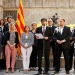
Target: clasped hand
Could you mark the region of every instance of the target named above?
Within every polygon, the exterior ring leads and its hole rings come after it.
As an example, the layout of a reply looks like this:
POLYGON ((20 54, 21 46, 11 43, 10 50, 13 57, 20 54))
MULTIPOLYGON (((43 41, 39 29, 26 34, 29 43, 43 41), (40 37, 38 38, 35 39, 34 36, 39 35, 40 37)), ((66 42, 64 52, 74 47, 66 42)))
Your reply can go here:
POLYGON ((48 37, 44 37, 45 40, 48 40, 48 37))
POLYGON ((9 46, 11 47, 9 48, 14 49, 15 45, 14 44, 9 46))
POLYGON ((65 40, 60 40, 62 41, 58 40, 57 41, 58 44, 62 44, 63 43, 67 41, 65 40))
POLYGON ((29 48, 27 47, 29 46, 24 46, 25 49, 29 48))

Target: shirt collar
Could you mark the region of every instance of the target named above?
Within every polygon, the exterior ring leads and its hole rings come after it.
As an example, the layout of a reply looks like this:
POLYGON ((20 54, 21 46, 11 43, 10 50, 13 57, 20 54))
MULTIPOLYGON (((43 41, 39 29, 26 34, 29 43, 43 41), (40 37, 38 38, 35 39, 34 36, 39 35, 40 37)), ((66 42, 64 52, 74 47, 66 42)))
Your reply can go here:
POLYGON ((46 31, 46 26, 42 26, 42 31, 44 27, 46 31))
POLYGON ((51 26, 53 25, 49 26, 49 27, 53 27, 51 26))
POLYGON ((45 27, 46 29, 46 26, 42 26, 42 28, 45 27))

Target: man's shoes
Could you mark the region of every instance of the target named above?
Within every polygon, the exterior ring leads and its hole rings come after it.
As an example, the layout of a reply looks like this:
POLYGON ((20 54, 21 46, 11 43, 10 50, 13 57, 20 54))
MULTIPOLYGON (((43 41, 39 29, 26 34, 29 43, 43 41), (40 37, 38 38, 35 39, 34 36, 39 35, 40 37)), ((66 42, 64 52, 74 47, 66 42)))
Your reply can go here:
POLYGON ((55 71, 54 74, 59 74, 59 71, 55 71))
POLYGON ((43 73, 39 72, 36 74, 33 75, 39 75, 43 73))
POLYGON ((72 70, 72 66, 71 68, 68 69, 71 70, 72 70))
POLYGON ((54 72, 56 69, 54 66, 53 68, 54 72))
POLYGON ((46 71, 43 71, 43 74, 46 74, 46 71))
POLYGON ((66 74, 69 74, 69 71, 66 71, 66 74))
POLYGON ((48 72, 44 71, 43 74, 46 75, 50 75, 48 72))
POLYGON ((44 75, 50 75, 48 72, 44 75))

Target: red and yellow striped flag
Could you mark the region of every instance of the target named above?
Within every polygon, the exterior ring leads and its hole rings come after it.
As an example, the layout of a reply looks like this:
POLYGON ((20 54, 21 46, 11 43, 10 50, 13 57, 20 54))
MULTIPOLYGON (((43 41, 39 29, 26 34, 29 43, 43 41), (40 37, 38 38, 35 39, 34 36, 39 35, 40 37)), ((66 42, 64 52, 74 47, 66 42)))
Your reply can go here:
MULTIPOLYGON (((22 0, 20 0, 20 3, 18 11, 17 20, 16 24, 16 28, 19 34, 19 39, 20 41, 20 37, 24 30, 25 25, 24 18, 23 7, 22 0)), ((18 50, 18 54, 20 57, 21 54, 20 45, 19 43, 18 50)))

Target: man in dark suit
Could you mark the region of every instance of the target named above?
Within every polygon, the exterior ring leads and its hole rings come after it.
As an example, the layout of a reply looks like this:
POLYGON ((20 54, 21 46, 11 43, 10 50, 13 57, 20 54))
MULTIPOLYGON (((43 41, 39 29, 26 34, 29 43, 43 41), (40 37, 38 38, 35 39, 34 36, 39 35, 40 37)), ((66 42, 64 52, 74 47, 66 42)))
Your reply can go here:
MULTIPOLYGON (((70 71, 72 69, 73 59, 73 53, 75 56, 74 49, 75 37, 75 26, 73 26, 73 28, 71 32, 72 34, 70 38, 70 44, 69 57, 70 67, 70 71)), ((75 70, 75 65, 74 68, 75 70)))
MULTIPOLYGON (((50 41, 50 49, 52 46, 53 58, 53 68, 55 71, 56 61, 56 54, 55 43, 54 36, 50 41)), ((48 24, 50 28, 51 26, 52 30, 52 31, 54 35, 54 31, 56 27, 56 26, 53 25, 53 23, 52 19, 48 19, 48 24)))
POLYGON ((72 68, 73 59, 74 49, 74 42, 75 32, 70 32, 73 33, 70 38, 70 44, 69 55, 69 59, 70 67, 70 71, 72 68))
POLYGON ((66 74, 69 74, 69 54, 70 44, 70 40, 71 32, 69 27, 63 25, 65 25, 65 20, 64 19, 60 19, 60 26, 55 29, 55 34, 54 34, 57 45, 56 56, 56 61, 57 59, 56 65, 56 69, 55 74, 58 74, 60 69, 60 60, 61 52, 63 51, 65 62, 65 66, 66 74))
POLYGON ((8 16, 7 19, 7 23, 5 23, 3 33, 4 31, 4 35, 9 29, 9 25, 12 21, 12 16, 8 16))
MULTIPOLYGON (((4 59, 2 59, 2 63, 3 63, 7 62, 5 60, 5 45, 6 43, 5 38, 8 36, 5 36, 6 32, 9 31, 9 25, 12 21, 12 16, 8 16, 7 19, 7 23, 4 24, 3 33, 4 33, 4 37, 3 40, 4 38, 3 42, 4 50, 3 49, 4 59)), ((5 65, 4 66, 5 68, 5 65)))
POLYGON ((41 20, 42 26, 37 28, 36 31, 36 33, 41 33, 44 37, 44 39, 39 39, 39 37, 37 35, 36 37, 38 40, 37 49, 38 47, 38 71, 37 75, 41 74, 42 72, 42 67, 41 69, 42 62, 42 58, 44 52, 45 63, 44 67, 45 65, 45 69, 44 73, 48 75, 49 75, 48 70, 49 72, 49 61, 50 47, 50 38, 51 40, 53 36, 52 29, 51 28, 46 26, 47 22, 47 20, 48 19, 44 18, 42 19, 41 20))

